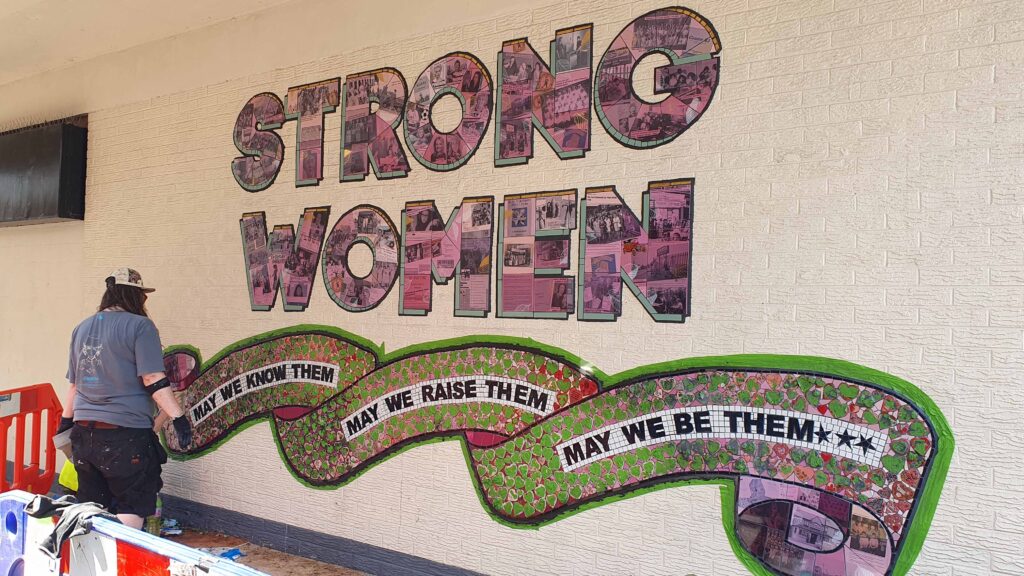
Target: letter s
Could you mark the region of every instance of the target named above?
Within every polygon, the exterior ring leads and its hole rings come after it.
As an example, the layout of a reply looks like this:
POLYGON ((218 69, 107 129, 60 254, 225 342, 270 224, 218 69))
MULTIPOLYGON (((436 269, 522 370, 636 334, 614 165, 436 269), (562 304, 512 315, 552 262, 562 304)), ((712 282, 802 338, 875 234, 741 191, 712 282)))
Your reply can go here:
POLYGON ((251 192, 261 191, 269 187, 274 181, 283 162, 285 148, 282 140, 275 130, 285 121, 283 103, 274 93, 261 93, 250 98, 237 117, 233 133, 234 144, 243 155, 232 160, 232 172, 235 179, 242 188, 251 192))

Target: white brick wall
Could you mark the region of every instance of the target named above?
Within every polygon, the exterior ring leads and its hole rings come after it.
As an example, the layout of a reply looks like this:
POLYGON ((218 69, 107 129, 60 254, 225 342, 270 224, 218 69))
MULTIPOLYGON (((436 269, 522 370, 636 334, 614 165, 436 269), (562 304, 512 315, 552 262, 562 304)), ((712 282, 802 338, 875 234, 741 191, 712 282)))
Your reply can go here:
MULTIPOLYGON (((167 85, 164 97, 90 113, 90 159, 80 313, 89 311, 110 268, 129 262, 160 290, 149 304, 166 344, 191 343, 209 357, 236 340, 274 328, 307 322, 340 326, 394 349, 427 340, 481 333, 534 337, 596 362, 607 373, 681 357, 747 352, 819 355, 846 359, 907 378, 939 403, 957 435, 957 450, 929 538, 912 574, 1021 574, 1019 550, 1024 534, 1024 479, 1016 466, 1024 441, 1018 425, 1024 411, 1024 194, 1024 2, 957 0, 814 0, 709 0, 687 4, 712 21, 723 41, 720 91, 702 120, 675 142, 652 151, 635 152, 615 144, 595 121, 592 151, 583 159, 559 162, 538 136, 536 157, 526 166, 494 169, 492 131, 468 165, 454 173, 434 174, 414 164, 408 179, 338 184, 339 113, 326 116, 325 179, 317 188, 293 188, 294 122, 279 131, 288 149, 286 163, 273 187, 256 195, 241 191, 230 175, 231 127, 240 107, 253 94, 384 66, 397 66, 411 84, 428 62, 452 50, 472 50, 495 74, 494 61, 502 41, 526 35, 541 52, 559 27, 594 22, 596 62, 623 24, 669 2, 581 2, 497 15, 483 22, 328 58, 185 91, 167 85), (304 206, 332 205, 332 220, 359 202, 376 203, 396 219, 405 200, 433 198, 444 213, 465 195, 513 193, 612 184, 634 208, 648 180, 696 177, 692 318, 682 325, 655 325, 629 296, 618 323, 596 323, 454 318, 451 287, 437 287, 429 318, 397 316, 397 287, 380 308, 358 315, 341 311, 319 287, 305 313, 249 312, 237 222, 244 211, 265 210, 270 224, 295 223, 304 206)), ((281 521, 494 574, 744 574, 722 529, 716 488, 666 489, 582 513, 538 531, 508 529, 490 520, 478 501, 457 443, 426 445, 383 463, 340 490, 306 490, 288 474, 264 423, 241 433, 210 456, 167 467, 168 492, 259 516, 270 507, 281 521)), ((0 229, 0 263, 24 262, 10 257, 14 233, 0 229)), ((302 42, 302 29, 281 30, 277 43, 302 42)), ((3 330, 5 351, 16 336, 3 330)), ((24 319, 5 302, 4 314, 24 319)))
POLYGON ((0 229, 0 290, 0 390, 40 383, 52 383, 62 396, 67 384, 63 379, 67 369, 68 350, 67 344, 71 331, 80 320, 83 304, 80 292, 82 277, 82 245, 84 226, 80 221, 0 229))

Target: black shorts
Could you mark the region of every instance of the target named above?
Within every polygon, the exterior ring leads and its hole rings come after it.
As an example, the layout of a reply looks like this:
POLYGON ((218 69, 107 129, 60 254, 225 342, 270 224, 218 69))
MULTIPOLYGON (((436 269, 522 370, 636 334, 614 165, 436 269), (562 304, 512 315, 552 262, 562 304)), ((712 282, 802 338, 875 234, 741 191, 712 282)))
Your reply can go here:
POLYGON ((157 496, 163 485, 161 477, 161 465, 166 462, 166 454, 153 430, 132 428, 96 429, 75 425, 71 434, 73 461, 79 480, 78 499, 83 502, 96 502, 116 514, 132 514, 144 517, 155 514, 157 496))

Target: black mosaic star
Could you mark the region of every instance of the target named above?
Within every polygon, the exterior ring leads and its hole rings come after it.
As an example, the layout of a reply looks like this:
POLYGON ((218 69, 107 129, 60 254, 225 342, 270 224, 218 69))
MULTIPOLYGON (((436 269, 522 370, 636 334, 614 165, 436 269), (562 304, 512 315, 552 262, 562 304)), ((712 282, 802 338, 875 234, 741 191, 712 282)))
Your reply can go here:
POLYGON ((852 440, 857 437, 849 434, 845 429, 842 433, 837 434, 839 441, 838 446, 845 446, 852 448, 851 444, 852 440))
POLYGON ((832 432, 819 426, 815 432, 819 444, 827 442, 831 442, 830 437, 832 432))
POLYGON ((869 450, 874 450, 875 448, 870 438, 865 438, 864 436, 860 436, 860 441, 855 444, 857 447, 861 447, 865 455, 869 450))

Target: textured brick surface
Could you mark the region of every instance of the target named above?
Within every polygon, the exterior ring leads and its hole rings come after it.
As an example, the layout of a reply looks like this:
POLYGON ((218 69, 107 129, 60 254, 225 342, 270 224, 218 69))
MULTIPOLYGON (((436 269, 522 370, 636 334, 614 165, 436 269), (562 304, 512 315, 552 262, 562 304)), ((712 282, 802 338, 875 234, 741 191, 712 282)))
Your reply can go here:
MULTIPOLYGON (((704 0, 690 5, 712 21, 723 38, 721 87, 702 121, 673 143, 645 153, 622 148, 594 122, 593 149, 586 158, 559 162, 538 135, 530 165, 494 169, 492 131, 467 167, 441 175, 416 166, 407 179, 338 184, 339 113, 326 115, 325 179, 319 187, 294 188, 294 121, 279 131, 288 148, 285 165, 273 187, 256 195, 241 191, 230 175, 232 121, 247 98, 263 90, 284 94, 289 86, 385 66, 397 66, 411 84, 428 62, 452 50, 473 50, 491 70, 502 41, 526 35, 542 54, 557 28, 593 21, 597 59, 628 19, 667 2, 557 3, 545 8, 508 12, 474 24, 250 76, 186 91, 168 85, 163 97, 90 113, 88 204, 82 251, 66 277, 86 314, 108 270, 130 262, 159 290, 149 303, 166 344, 193 343, 208 357, 237 339, 298 322, 337 325, 394 349, 427 340, 484 333, 533 337, 589 359, 610 373, 673 358, 740 352, 773 352, 841 357, 907 378, 935 399, 951 422, 959 444, 929 538, 913 574, 1020 574, 1019 543, 1024 523, 1024 481, 1010 463, 1024 446, 1018 426, 1024 409, 1024 196, 1024 103, 1020 97, 1024 56, 1024 4, 1018 1, 932 0, 785 2, 781 0, 704 0), (514 193, 613 184, 635 210, 647 180, 696 177, 693 317, 684 325, 655 325, 629 296, 617 324, 454 318, 452 287, 435 287, 433 313, 426 318, 398 317, 396 289, 380 307, 363 315, 344 312, 329 300, 318 278, 310 308, 304 313, 250 313, 237 222, 244 211, 265 210, 270 224, 294 224, 305 206, 332 205, 332 220, 359 202, 377 203, 396 219, 405 200, 432 198, 446 212, 465 195, 514 193)), ((342 489, 307 490, 292 478, 279 458, 266 423, 247 429, 210 456, 167 466, 167 490, 174 495, 252 515, 264 514, 270 501, 277 521, 492 574, 744 574, 723 533, 717 490, 699 487, 665 490, 591 510, 537 531, 508 529, 492 521, 479 504, 457 443, 422 446, 379 465, 342 489)), ((0 263, 19 274, 60 268, 60 254, 25 249, 26 231, 0 230, 0 263)), ((302 41, 302 30, 292 29, 239 48, 237 58, 251 58, 253 47, 302 41)), ((0 316, 0 348, 6 356, 20 337, 0 316)), ((34 290, 59 297, 58 282, 43 282, 34 290)), ((2 313, 15 318, 17 299, 0 304, 2 313)), ((47 361, 63 362, 63 340, 47 361)), ((27 378, 24 367, 8 376, 27 378)))

